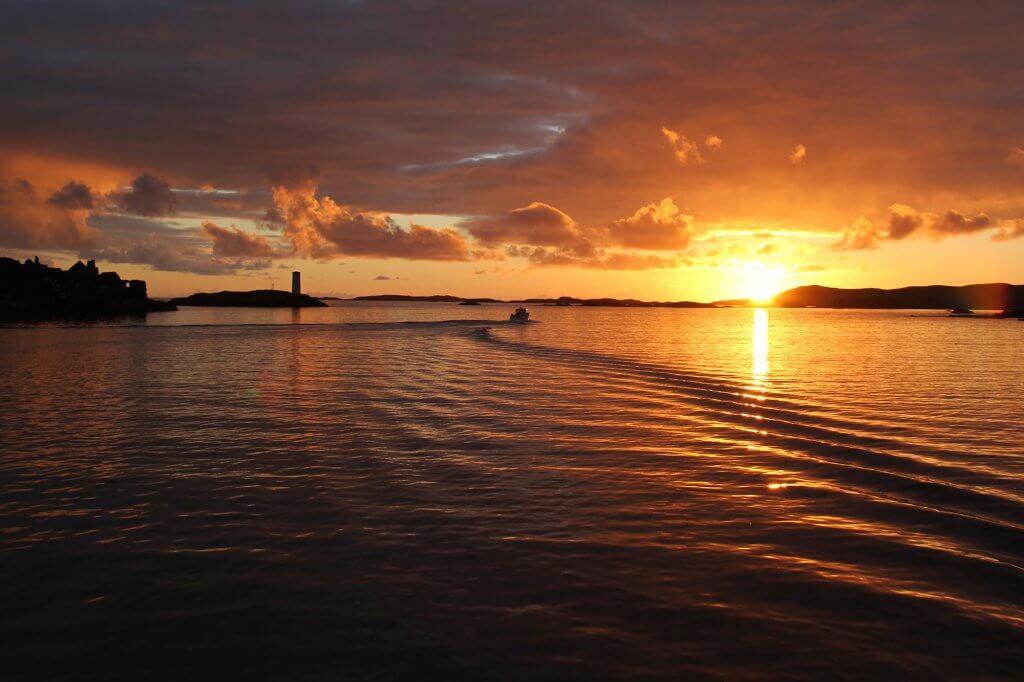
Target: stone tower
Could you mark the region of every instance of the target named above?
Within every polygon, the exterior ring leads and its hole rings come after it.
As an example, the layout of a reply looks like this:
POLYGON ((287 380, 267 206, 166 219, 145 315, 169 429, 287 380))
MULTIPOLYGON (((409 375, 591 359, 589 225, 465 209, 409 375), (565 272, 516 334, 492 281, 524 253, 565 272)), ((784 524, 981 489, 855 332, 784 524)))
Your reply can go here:
POLYGON ((300 272, 296 271, 292 273, 292 294, 297 295, 301 294, 301 279, 300 272))

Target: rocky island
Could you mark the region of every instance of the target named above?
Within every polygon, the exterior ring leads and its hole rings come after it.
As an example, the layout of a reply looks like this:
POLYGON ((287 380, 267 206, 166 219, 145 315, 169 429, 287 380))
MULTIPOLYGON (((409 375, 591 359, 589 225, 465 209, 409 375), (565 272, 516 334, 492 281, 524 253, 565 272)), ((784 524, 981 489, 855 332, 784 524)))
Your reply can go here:
POLYGON ((320 300, 304 294, 277 290, 254 290, 245 292, 231 291, 224 291, 213 293, 196 293, 186 297, 172 299, 173 304, 186 306, 229 307, 290 308, 315 307, 327 307, 327 304, 320 300))
POLYGON ((38 259, 22 261, 0 257, 0 320, 77 319, 132 315, 142 315, 152 312, 176 310, 173 304, 149 299, 145 281, 139 280, 122 280, 116 272, 100 272, 92 259, 86 265, 79 261, 66 271, 40 263, 38 259))

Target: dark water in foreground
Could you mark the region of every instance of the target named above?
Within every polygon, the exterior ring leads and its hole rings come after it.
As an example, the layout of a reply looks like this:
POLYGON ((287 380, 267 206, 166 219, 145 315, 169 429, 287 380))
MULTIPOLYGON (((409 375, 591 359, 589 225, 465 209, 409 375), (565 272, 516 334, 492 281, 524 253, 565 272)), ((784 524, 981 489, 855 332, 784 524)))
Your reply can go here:
POLYGON ((349 304, 317 311, 189 310, 149 317, 150 326, 0 328, 0 652, 4 679, 542 679, 863 678, 1020 679, 1024 672, 1024 323, 951 319, 927 313, 790 310, 638 310, 537 308, 530 327, 436 320, 505 317, 505 307, 349 304))

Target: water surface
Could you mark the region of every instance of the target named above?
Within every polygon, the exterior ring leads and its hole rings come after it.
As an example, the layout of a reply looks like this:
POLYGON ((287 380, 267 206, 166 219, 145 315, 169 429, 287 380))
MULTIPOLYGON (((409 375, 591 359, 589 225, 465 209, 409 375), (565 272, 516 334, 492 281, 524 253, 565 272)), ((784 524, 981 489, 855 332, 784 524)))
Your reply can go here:
POLYGON ((320 310, 188 309, 110 324, 0 328, 0 436, 0 640, 12 679, 183 679, 221 676, 287 679, 542 679, 1015 678, 1024 652, 1024 456, 1021 402, 1024 397, 1024 324, 1015 321, 950 319, 934 312, 883 311, 534 308, 535 325, 503 324, 510 306, 342 302, 320 310))

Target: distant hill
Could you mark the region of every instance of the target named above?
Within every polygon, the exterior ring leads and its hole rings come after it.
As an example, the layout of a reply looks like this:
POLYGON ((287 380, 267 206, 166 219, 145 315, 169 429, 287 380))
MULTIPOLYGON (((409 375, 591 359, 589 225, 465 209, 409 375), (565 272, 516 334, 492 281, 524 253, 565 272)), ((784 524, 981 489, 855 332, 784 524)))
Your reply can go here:
POLYGON ((171 299, 173 304, 188 306, 235 307, 288 308, 313 307, 327 307, 322 301, 304 294, 293 294, 287 291, 275 290, 255 290, 244 292, 225 291, 214 293, 196 293, 187 297, 171 299))
POLYGON ((409 302, 440 302, 455 303, 467 301, 488 302, 503 302, 499 300, 491 298, 469 298, 447 295, 437 295, 423 296, 409 295, 385 294, 383 295, 376 295, 358 296, 347 300, 362 301, 386 301, 409 302))
POLYGON ((474 297, 469 298, 447 295, 415 296, 407 295, 387 294, 379 295, 360 296, 348 300, 365 301, 435 302, 443 302, 518 303, 560 305, 571 305, 595 307, 663 307, 686 308, 705 308, 718 307, 713 304, 684 301, 672 302, 651 302, 634 299, 621 299, 607 298, 585 299, 564 296, 557 298, 533 298, 517 300, 503 301, 499 299, 474 297))
POLYGON ((660 307, 683 308, 709 308, 720 307, 715 304, 686 301, 669 302, 647 301, 632 299, 598 298, 588 299, 564 296, 557 298, 532 298, 521 301, 526 303, 563 306, 604 307, 660 307))
POLYGON ((583 299, 579 305, 586 307, 637 307, 660 308, 717 308, 716 304, 694 302, 690 301, 660 302, 655 301, 651 302, 632 299, 623 299, 599 298, 597 299, 583 299))
POLYGON ((869 288, 863 289, 840 289, 813 285, 799 287, 785 291, 775 296, 773 305, 781 307, 866 308, 911 309, 947 309, 958 308, 998 310, 1024 309, 1024 285, 1013 285, 997 283, 960 286, 930 285, 888 289, 869 288))
POLYGON ((148 299, 146 282, 139 280, 124 281, 114 272, 100 273, 93 260, 84 265, 80 260, 67 270, 42 265, 37 259, 22 262, 9 258, 0 258, 0 319, 21 320, 56 318, 88 318, 127 315, 140 315, 150 312, 176 310, 174 304, 148 299))

